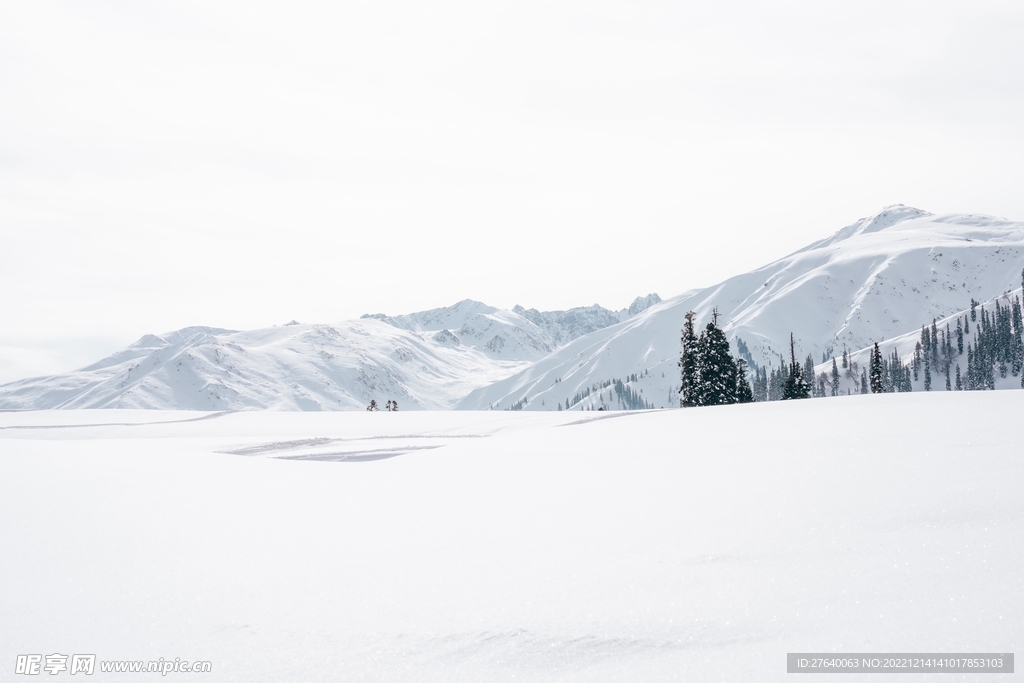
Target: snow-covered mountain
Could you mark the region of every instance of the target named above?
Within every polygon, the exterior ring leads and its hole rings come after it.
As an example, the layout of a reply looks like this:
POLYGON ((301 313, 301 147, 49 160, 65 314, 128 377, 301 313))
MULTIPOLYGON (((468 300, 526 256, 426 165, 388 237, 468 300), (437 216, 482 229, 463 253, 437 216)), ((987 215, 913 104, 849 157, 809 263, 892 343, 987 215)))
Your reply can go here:
MULTIPOLYGON (((736 352, 758 367, 777 366, 788 354, 789 333, 794 333, 800 360, 808 354, 823 361, 847 348, 859 365, 873 342, 880 340, 887 355, 894 347, 906 359, 924 324, 947 319, 967 309, 971 300, 988 301, 1020 286, 1024 255, 1024 223, 977 215, 936 215, 897 204, 770 264, 704 289, 691 291, 664 301, 655 294, 637 298, 629 307, 616 312, 596 305, 546 313, 516 305, 510 312, 467 299, 449 307, 396 316, 376 314, 334 325, 290 325, 246 332, 196 327, 158 336, 148 335, 123 351, 76 372, 0 385, 0 408, 96 407, 210 409, 272 408, 309 410, 360 409, 370 401, 397 400, 401 409, 558 409, 672 407, 677 404, 679 337, 684 313, 695 310, 698 324, 705 325, 715 308, 736 352)), ((830 371, 830 360, 816 370, 830 371)))
POLYGON ((472 390, 506 377, 582 334, 619 322, 615 314, 598 306, 537 314, 544 323, 543 329, 525 316, 466 299, 450 307, 392 317, 380 314, 332 325, 292 324, 247 332, 196 326, 160 335, 147 335, 125 349, 90 366, 71 373, 19 381, 0 386, 0 408, 145 408, 215 410, 257 408, 300 410, 361 409, 373 398, 382 406, 388 398, 397 401, 400 409, 446 409, 472 390))
POLYGON ((702 327, 717 308, 721 324, 737 350, 757 365, 779 365, 779 358, 788 358, 790 332, 795 335, 799 357, 840 354, 843 347, 860 350, 877 341, 919 334, 921 324, 943 320, 968 306, 971 299, 987 300, 1020 286, 1024 255, 1024 223, 977 215, 935 215, 898 204, 842 229, 835 234, 765 266, 704 289, 688 292, 654 305, 626 321, 582 337, 510 377, 474 391, 456 405, 463 409, 531 409, 676 406, 680 328, 686 311, 693 310, 702 327))
POLYGON ((466 346, 447 343, 374 320, 358 320, 335 325, 292 324, 253 331, 232 331, 197 326, 158 336, 147 335, 120 352, 73 373, 14 382, 0 387, 0 406, 7 408, 165 408, 211 410, 261 408, 301 410, 360 409, 372 398, 383 404, 388 399, 398 400, 400 408, 444 408, 470 390, 521 368, 525 361, 495 359, 466 346))
POLYGON ((577 338, 626 320, 661 301, 658 294, 652 293, 645 296, 639 296, 627 307, 615 313, 596 304, 588 307, 578 307, 564 311, 542 312, 532 309, 526 309, 518 305, 513 308, 513 312, 529 320, 551 337, 554 346, 559 347, 577 338))
POLYGON ((467 299, 452 306, 403 315, 367 314, 361 317, 375 319, 403 330, 421 333, 431 332, 435 341, 450 345, 461 344, 479 351, 490 357, 506 360, 536 360, 574 339, 617 323, 642 310, 646 301, 660 299, 656 293, 638 298, 632 304, 633 314, 626 308, 620 314, 596 305, 560 311, 542 312, 517 305, 510 311, 498 309, 479 302, 467 299))

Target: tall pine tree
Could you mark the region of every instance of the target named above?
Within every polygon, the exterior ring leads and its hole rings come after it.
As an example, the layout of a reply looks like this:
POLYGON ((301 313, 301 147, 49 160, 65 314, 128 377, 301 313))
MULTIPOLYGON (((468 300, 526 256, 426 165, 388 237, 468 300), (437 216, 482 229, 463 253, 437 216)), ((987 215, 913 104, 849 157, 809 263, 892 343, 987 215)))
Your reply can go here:
POLYGON ((871 393, 883 393, 883 362, 882 355, 877 342, 876 342, 872 351, 870 361, 870 387, 871 393))
POLYGON ((750 384, 747 378, 747 362, 741 357, 736 359, 737 373, 735 397, 736 397, 736 403, 749 403, 754 401, 754 395, 750 384))
POLYGON ((685 320, 681 337, 682 351, 679 363, 681 368, 680 407, 693 407, 700 404, 696 402, 699 380, 698 372, 697 339, 695 332, 694 319, 695 314, 692 310, 684 315, 685 320))
POLYGON ((724 405, 736 403, 737 369, 731 352, 729 342, 721 328, 717 325, 718 313, 715 309, 712 314, 712 319, 707 325, 697 343, 700 347, 698 373, 699 373, 702 398, 701 405, 724 405))
POLYGON ((924 387, 925 391, 930 391, 932 386, 931 367, 931 354, 926 354, 924 358, 924 387))

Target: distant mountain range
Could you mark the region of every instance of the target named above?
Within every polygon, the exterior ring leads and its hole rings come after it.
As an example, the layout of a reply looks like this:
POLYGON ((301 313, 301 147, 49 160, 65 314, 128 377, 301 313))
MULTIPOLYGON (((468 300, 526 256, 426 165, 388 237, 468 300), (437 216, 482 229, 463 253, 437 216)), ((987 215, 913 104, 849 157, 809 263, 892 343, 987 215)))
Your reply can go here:
POLYGON ((617 313, 596 305, 564 311, 542 312, 517 306, 510 312, 467 299, 449 307, 397 316, 377 314, 332 325, 291 323, 261 330, 239 331, 207 327, 191 327, 160 335, 147 335, 120 352, 74 372, 13 382, 0 387, 0 409, 82 408, 134 408, 220 410, 263 408, 293 410, 363 409, 374 398, 383 406, 387 399, 398 401, 399 409, 447 409, 472 390, 512 374, 577 337, 616 323, 660 300, 656 294, 636 298, 630 308, 617 313))
POLYGON ((124 408, 230 409, 263 408, 311 410, 361 409, 370 401, 398 400, 400 409, 559 409, 673 407, 677 404, 679 333, 684 313, 692 309, 703 326, 716 308, 735 351, 756 366, 776 366, 789 355, 789 333, 794 333, 801 362, 808 353, 826 370, 845 347, 860 361, 875 340, 904 353, 923 323, 946 319, 966 309, 972 299, 984 302, 1019 288, 1024 260, 1024 223, 977 215, 937 215, 896 204, 781 259, 708 288, 691 291, 664 301, 655 294, 637 298, 630 307, 616 312, 596 305, 549 313, 517 306, 510 311, 467 300, 449 307, 395 316, 376 314, 333 325, 294 324, 246 332, 194 327, 158 336, 147 335, 127 349, 73 373, 23 380, 0 386, 0 408, 124 408))

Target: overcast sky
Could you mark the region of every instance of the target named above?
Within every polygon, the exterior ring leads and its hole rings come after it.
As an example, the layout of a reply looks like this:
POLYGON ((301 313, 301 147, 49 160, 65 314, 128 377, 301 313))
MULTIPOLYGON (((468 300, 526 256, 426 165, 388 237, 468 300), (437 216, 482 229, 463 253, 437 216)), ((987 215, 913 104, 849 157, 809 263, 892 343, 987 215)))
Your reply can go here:
POLYGON ((404 313, 473 298, 504 308, 517 304, 551 310, 596 303, 615 309, 652 290, 666 298, 770 262, 889 204, 903 203, 938 213, 986 213, 1024 221, 1024 13, 1021 2, 843 2, 527 1, 405 2, 336 0, 332 2, 0 0, 0 381, 75 369, 141 337, 194 324, 248 329, 287 322, 334 322, 369 312, 404 313))

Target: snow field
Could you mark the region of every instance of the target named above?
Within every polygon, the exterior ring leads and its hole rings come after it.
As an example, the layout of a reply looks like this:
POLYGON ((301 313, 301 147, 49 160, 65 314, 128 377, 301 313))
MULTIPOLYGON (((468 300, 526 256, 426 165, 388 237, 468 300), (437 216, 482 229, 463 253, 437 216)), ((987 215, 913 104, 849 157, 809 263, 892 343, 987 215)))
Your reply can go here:
POLYGON ((1016 428, 1024 399, 1017 391, 886 395, 653 412, 231 413, 188 422, 117 425, 191 417, 139 411, 0 412, 0 580, 0 662, 24 653, 96 653, 99 660, 175 658, 213 661, 213 681, 690 681, 785 680, 786 651, 1019 651, 1024 600, 1024 475, 1016 428), (387 458, 362 462, 280 459, 284 457, 388 450, 387 458), (85 416, 108 426, 53 427, 85 416))

